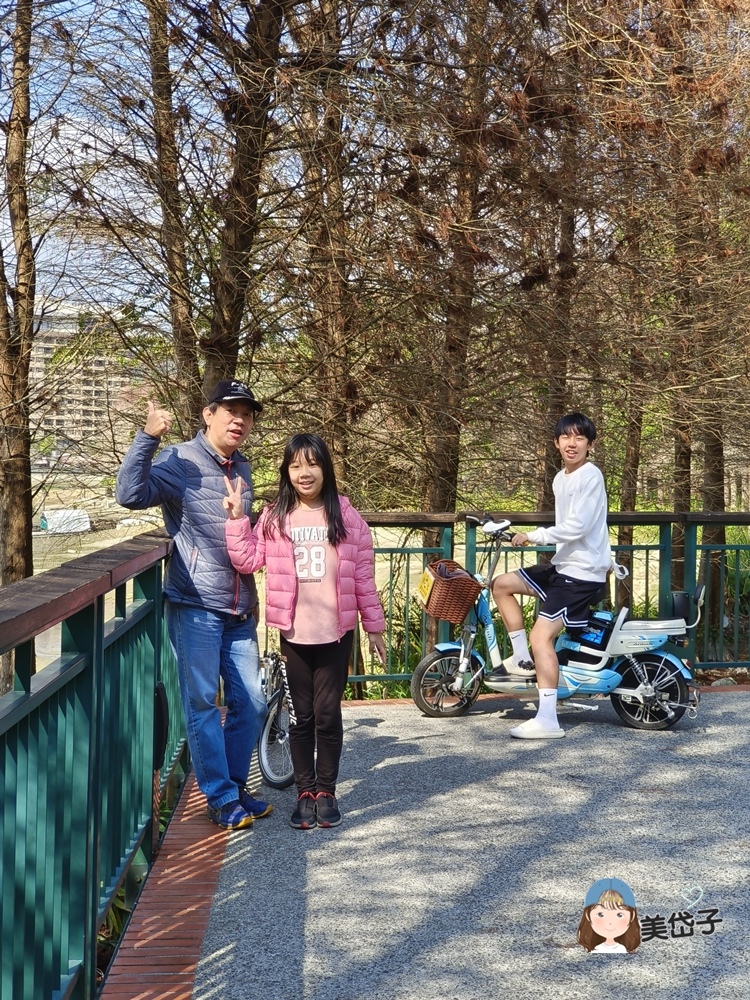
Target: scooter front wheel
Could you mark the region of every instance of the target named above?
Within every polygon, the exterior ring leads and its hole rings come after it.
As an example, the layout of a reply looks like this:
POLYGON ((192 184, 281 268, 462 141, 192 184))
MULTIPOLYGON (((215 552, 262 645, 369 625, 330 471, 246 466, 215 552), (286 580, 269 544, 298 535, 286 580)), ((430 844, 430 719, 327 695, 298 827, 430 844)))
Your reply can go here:
MULTIPOLYGON (((416 705, 425 714, 432 717, 452 717, 460 715, 467 711, 476 700, 482 687, 482 673, 458 692, 452 689, 458 675, 459 661, 458 657, 435 650, 420 661, 413 673, 411 681, 411 694, 416 705)), ((471 668, 472 674, 478 670, 479 664, 472 659, 471 668)))
POLYGON ((679 721, 687 709, 689 693, 686 681, 674 664, 655 654, 647 654, 636 657, 646 676, 653 693, 647 695, 643 693, 635 694, 642 684, 631 663, 625 661, 616 668, 622 675, 621 688, 633 688, 633 695, 611 693, 611 702, 616 712, 626 725, 643 730, 661 730, 669 728, 679 721))

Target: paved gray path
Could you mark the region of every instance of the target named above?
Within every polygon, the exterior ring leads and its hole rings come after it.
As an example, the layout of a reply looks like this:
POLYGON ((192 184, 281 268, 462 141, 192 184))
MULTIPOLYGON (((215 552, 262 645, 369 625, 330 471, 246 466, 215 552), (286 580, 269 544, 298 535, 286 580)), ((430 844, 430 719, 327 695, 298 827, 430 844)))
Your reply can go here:
POLYGON ((295 791, 269 792, 275 814, 232 836, 213 907, 193 997, 264 1000, 475 1000, 505 996, 516 998, 746 998, 750 995, 750 835, 748 793, 748 728, 750 693, 706 693, 698 717, 661 734, 624 729, 606 700, 595 713, 561 709, 566 739, 542 744, 510 740, 508 730, 528 713, 519 701, 480 700, 468 716, 452 720, 428 720, 411 704, 368 703, 344 709, 345 743, 339 793, 345 823, 336 830, 293 831, 288 825, 295 791), (594 881, 607 876, 624 879, 634 890, 640 919, 718 908, 722 923, 693 928, 693 936, 646 940, 632 955, 591 955, 575 942, 585 894, 594 881))

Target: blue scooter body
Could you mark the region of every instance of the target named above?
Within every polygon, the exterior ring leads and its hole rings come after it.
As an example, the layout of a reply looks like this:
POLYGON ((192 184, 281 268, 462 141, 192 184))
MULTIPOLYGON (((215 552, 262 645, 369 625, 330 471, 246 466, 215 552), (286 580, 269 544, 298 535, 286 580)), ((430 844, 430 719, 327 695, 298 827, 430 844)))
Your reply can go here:
MULTIPOLYGON (((607 695, 619 687, 622 681, 622 674, 616 669, 626 662, 625 657, 620 656, 615 659, 607 657, 607 667, 589 666, 564 661, 577 655, 583 655, 591 658, 602 657, 602 652, 574 638, 567 633, 563 633, 555 646, 561 659, 558 689, 558 699, 563 700, 574 695, 607 695)), ((693 683, 691 671, 680 658, 663 648, 670 638, 664 635, 650 637, 656 643, 651 650, 681 673, 687 682, 693 683)), ((506 679, 502 685, 502 692, 523 694, 536 689, 536 680, 520 677, 506 679)), ((442 654, 459 658, 461 654, 461 642, 449 641, 436 644, 434 648, 442 654)), ((486 660, 474 648, 471 668, 466 674, 467 681, 480 668, 484 669, 486 660)))

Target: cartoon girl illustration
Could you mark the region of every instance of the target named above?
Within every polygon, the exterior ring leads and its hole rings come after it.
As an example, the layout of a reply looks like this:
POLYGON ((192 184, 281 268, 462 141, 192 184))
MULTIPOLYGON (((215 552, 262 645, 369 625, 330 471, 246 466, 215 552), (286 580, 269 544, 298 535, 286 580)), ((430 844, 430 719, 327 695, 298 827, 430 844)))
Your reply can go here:
POLYGON ((577 934, 577 941, 590 952, 614 954, 634 952, 640 944, 641 936, 634 894, 625 881, 614 878, 604 878, 594 883, 586 895, 583 912, 577 934))

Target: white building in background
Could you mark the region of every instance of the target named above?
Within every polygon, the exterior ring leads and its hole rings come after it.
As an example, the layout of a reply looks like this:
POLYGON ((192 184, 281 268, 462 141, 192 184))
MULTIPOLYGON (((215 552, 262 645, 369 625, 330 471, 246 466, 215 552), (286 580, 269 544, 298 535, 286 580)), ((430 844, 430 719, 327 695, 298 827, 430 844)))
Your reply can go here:
POLYGON ((32 440, 35 444, 52 437, 51 446, 58 451, 86 451, 114 445, 121 434, 128 436, 129 426, 126 416, 139 392, 131 388, 132 374, 123 362, 115 358, 113 330, 106 317, 95 317, 89 309, 65 303, 53 308, 42 317, 32 348, 30 368, 30 401, 32 440))

